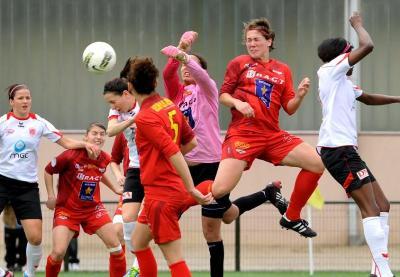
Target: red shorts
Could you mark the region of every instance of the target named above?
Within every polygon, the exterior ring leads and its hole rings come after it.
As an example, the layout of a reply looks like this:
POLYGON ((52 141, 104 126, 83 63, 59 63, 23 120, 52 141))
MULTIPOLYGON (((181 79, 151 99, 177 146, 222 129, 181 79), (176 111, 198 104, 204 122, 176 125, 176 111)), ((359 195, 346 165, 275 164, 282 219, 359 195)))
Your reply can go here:
POLYGON ((53 224, 53 228, 60 225, 66 226, 71 230, 76 232, 75 238, 79 235, 80 225, 81 225, 85 233, 90 235, 94 234, 97 230, 106 224, 111 222, 111 220, 106 209, 104 208, 103 204, 98 204, 95 208, 91 209, 86 209, 79 212, 69 210, 65 208, 61 207, 56 208, 54 214, 53 224))
POLYGON ((222 152, 222 159, 232 158, 245 161, 247 162, 246 170, 250 168, 253 161, 257 158, 271 163, 275 165, 280 165, 282 160, 285 158, 290 151, 303 142, 303 140, 282 130, 277 132, 266 131, 264 134, 256 133, 250 133, 238 135, 228 135, 223 143, 222 152))
POLYGON ((147 224, 152 232, 153 238, 156 244, 161 244, 177 240, 181 238, 181 234, 179 225, 178 221, 180 216, 186 208, 185 204, 181 202, 173 202, 160 200, 150 199, 145 197, 143 208, 140 213, 138 218, 138 222, 143 224, 147 224))

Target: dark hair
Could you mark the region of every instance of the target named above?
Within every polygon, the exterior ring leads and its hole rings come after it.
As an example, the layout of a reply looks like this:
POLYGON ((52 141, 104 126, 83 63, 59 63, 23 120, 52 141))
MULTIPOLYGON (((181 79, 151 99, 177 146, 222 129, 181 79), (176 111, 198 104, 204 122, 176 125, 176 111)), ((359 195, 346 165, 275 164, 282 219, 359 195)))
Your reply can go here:
POLYGON ((13 84, 6 88, 8 94, 8 98, 9 100, 13 100, 15 96, 16 92, 22 89, 28 89, 28 87, 24 84, 13 84))
POLYGON ((199 59, 200 65, 204 70, 207 70, 207 63, 205 59, 203 57, 196 53, 190 53, 190 55, 192 55, 199 59))
POLYGON ((126 62, 123 68, 120 73, 120 78, 124 78, 127 79, 130 67, 130 64, 132 59, 133 58, 129 57, 126 62))
POLYGON ((92 128, 97 127, 101 128, 102 130, 106 131, 106 127, 102 124, 98 122, 94 122, 90 123, 86 130, 86 134, 88 134, 91 130, 92 128))
POLYGON ((251 30, 256 30, 260 32, 265 38, 266 39, 272 39, 272 44, 271 42, 270 50, 276 49, 274 48, 274 44, 275 32, 271 29, 271 25, 269 22, 266 18, 257 18, 259 19, 254 19, 246 23, 244 23, 243 36, 243 42, 246 43, 246 40, 247 32, 251 30))
POLYGON ((159 74, 158 70, 154 64, 152 59, 147 57, 141 58, 135 57, 130 63, 130 69, 128 75, 128 80, 132 85, 135 90, 138 94, 148 94, 152 93, 155 89, 156 85, 156 80, 159 74))
POLYGON ((124 78, 115 78, 105 83, 104 88, 103 95, 107 94, 108 93, 112 93, 118 95, 122 95, 124 90, 127 90, 128 92, 128 84, 126 79, 124 78))
POLYGON ((340 38, 332 38, 324 40, 318 47, 318 55, 319 57, 324 63, 329 62, 341 54, 350 52, 353 48, 353 47, 346 39, 342 38, 338 37, 340 38))

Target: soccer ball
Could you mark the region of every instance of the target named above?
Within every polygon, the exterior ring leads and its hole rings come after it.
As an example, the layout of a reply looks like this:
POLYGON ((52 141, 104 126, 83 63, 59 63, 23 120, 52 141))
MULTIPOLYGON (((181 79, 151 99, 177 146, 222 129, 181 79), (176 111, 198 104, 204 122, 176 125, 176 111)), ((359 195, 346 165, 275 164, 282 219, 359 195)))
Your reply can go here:
POLYGON ((14 276, 12 271, 7 270, 2 268, 0 268, 0 277, 12 277, 14 276))
POLYGON ((112 46, 107 43, 103 42, 93 42, 86 47, 83 53, 82 59, 83 63, 88 71, 92 72, 101 73, 110 71, 114 66, 116 62, 116 54, 112 46))

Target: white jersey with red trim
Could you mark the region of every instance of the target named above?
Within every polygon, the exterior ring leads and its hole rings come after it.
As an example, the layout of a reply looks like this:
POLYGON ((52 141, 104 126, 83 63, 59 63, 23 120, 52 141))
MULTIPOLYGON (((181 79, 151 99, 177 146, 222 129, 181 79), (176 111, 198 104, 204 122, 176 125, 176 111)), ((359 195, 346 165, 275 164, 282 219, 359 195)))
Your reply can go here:
POLYGON ((357 133, 356 110, 356 99, 362 94, 362 90, 355 86, 346 74, 351 68, 349 62, 348 53, 340 55, 328 63, 322 65, 318 71, 319 83, 319 96, 322 106, 322 111, 323 117, 321 126, 319 132, 318 146, 325 147, 336 147, 350 145, 357 146, 357 133))
MULTIPOLYGON (((129 168, 139 168, 139 157, 135 140, 136 130, 136 124, 133 124, 133 125, 129 127, 124 130, 124 134, 127 140, 127 144, 129 149, 129 168)), ((110 120, 114 118, 117 118, 119 122, 121 122, 131 118, 139 112, 139 105, 136 103, 135 105, 130 111, 122 113, 114 109, 110 109, 109 113, 108 120, 110 120)))
POLYGON ((18 180, 33 183, 38 182, 37 171, 37 166, 38 156, 37 151, 41 137, 43 136, 54 142, 58 141, 62 136, 61 134, 53 125, 43 118, 31 112, 28 117, 23 119, 17 117, 11 112, 0 117, 0 174, 7 177, 18 180))

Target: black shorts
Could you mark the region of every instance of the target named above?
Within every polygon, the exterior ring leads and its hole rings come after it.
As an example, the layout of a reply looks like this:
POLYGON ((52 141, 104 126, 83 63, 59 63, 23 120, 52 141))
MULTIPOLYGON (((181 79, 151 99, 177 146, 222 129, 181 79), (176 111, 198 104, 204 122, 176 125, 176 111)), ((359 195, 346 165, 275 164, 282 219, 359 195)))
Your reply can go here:
MULTIPOLYGON (((208 180, 214 180, 219 166, 219 162, 214 163, 206 163, 200 164, 193 166, 189 166, 190 172, 194 182, 195 186, 196 186, 202 182, 208 180)), ((202 216, 212 218, 222 218, 224 213, 232 204, 229 198, 229 194, 223 197, 216 202, 212 204, 202 206, 202 216)))
POLYGON ((320 151, 320 155, 324 165, 329 172, 336 181, 340 183, 347 193, 349 193, 359 188, 365 184, 372 182, 376 180, 364 161, 362 160, 354 146, 341 146, 343 147, 331 148, 327 148, 323 147, 320 151))
POLYGON ((144 197, 144 189, 141 183, 140 176, 140 169, 138 168, 129 168, 127 171, 124 187, 123 198, 123 203, 130 203, 132 202, 141 203, 144 197))
POLYGON ((10 203, 15 213, 18 220, 31 219, 42 219, 42 215, 41 211, 39 190, 38 183, 31 183, 17 180, 0 175, 0 212, 2 212, 6 204, 10 203))

